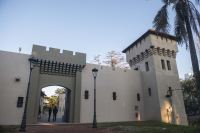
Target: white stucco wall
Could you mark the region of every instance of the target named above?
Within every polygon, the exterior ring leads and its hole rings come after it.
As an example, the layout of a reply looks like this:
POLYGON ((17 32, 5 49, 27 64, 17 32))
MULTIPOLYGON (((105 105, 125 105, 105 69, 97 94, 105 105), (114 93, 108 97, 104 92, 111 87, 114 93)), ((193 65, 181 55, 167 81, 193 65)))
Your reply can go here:
POLYGON ((23 102, 26 102, 25 101, 29 76, 30 68, 28 59, 30 58, 30 55, 16 53, 3 51, 0 51, 0 101, 0 107, 1 105, 0 112, 0 125, 8 125, 6 124, 12 125, 16 125, 14 124, 20 125, 21 123, 24 109, 25 103, 23 103, 23 107, 21 108, 17 107, 17 103, 18 97, 24 97, 23 102), (20 81, 16 81, 14 78, 18 76, 22 77, 20 81))
POLYGON ((140 55, 140 61, 133 65, 131 69, 135 69, 137 65, 142 76, 142 86, 144 98, 145 116, 146 120, 158 120, 163 122, 176 124, 183 125, 187 125, 187 120, 185 110, 182 93, 181 89, 180 84, 175 56, 168 56, 166 50, 170 50, 170 53, 174 52, 178 52, 177 43, 175 40, 166 39, 165 37, 161 38, 160 36, 157 36, 150 34, 144 39, 144 37, 141 42, 137 44, 137 47, 135 46, 126 52, 127 58, 127 62, 131 60, 139 55, 140 55), (168 118, 168 114, 167 109, 171 108, 169 98, 165 97, 170 86, 173 91, 172 102, 173 113, 169 113, 170 118, 168 118), (141 53, 145 54, 143 53, 149 48, 148 57, 144 56, 144 59, 141 59, 141 53), (171 70, 167 70, 167 61, 170 61, 171 70), (161 60, 164 60, 165 64, 165 69, 162 69, 161 60), (145 62, 148 62, 149 67, 149 71, 146 71, 145 62), (163 51, 158 51, 161 53, 158 54, 157 48, 160 48, 160 50, 165 49, 163 56, 163 51), (148 92, 148 88, 151 88, 151 96, 149 96, 148 92), (174 116, 173 121, 172 120, 173 114, 174 116), (154 53, 151 56, 150 53, 154 53))
POLYGON ((59 105, 58 109, 57 118, 62 118, 64 116, 65 104, 65 95, 67 94, 59 94, 59 105))
POLYGON ((82 71, 81 94, 81 118, 80 123, 93 123, 94 105, 94 80, 91 69, 96 68, 99 70, 97 76, 96 81, 96 104, 97 122, 107 122, 128 121, 132 121, 145 120, 144 115, 143 98, 141 78, 141 72, 133 70, 128 70, 125 73, 124 70, 119 68, 115 68, 115 72, 111 67, 105 66, 101 69, 98 65, 90 64, 86 64, 86 67, 82 71), (84 99, 84 94, 87 89, 89 92, 89 99, 84 99), (113 92, 116 92, 117 100, 114 101, 112 96, 113 92), (141 98, 140 101, 137 101, 137 93, 139 93, 141 98), (136 118, 135 113, 139 112, 139 116, 140 117, 136 118), (139 110, 135 112, 135 106, 138 106, 139 110))

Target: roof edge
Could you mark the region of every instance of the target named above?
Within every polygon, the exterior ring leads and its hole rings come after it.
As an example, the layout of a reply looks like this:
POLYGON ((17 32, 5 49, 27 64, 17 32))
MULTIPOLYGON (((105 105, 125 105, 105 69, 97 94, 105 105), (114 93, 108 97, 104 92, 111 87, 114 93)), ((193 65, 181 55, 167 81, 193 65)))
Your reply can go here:
POLYGON ((176 42, 176 36, 175 36, 161 32, 156 31, 152 29, 150 29, 140 37, 134 42, 122 51, 122 53, 126 53, 127 50, 131 48, 139 42, 144 38, 150 34, 154 34, 154 35, 168 38, 172 40, 175 40, 176 42))

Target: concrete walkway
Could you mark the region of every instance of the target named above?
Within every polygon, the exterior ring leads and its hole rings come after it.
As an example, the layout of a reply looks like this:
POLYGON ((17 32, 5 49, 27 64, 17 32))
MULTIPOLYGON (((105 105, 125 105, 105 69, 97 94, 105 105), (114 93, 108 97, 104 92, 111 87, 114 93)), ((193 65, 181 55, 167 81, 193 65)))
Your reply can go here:
POLYGON ((56 118, 56 121, 53 122, 53 113, 50 118, 50 122, 48 122, 48 114, 47 116, 48 112, 45 112, 46 115, 43 114, 41 118, 39 119, 38 120, 38 124, 31 124, 34 125, 49 125, 62 124, 70 124, 68 123, 64 122, 63 123, 62 118, 56 118))

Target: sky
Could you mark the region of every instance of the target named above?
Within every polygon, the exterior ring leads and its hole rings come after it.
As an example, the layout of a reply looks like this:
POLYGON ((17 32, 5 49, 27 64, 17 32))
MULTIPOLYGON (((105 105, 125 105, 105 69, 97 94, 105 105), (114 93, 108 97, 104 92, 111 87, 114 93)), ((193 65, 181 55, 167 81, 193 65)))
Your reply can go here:
POLYGON ((64 88, 61 86, 49 86, 42 88, 42 90, 47 96, 48 97, 52 97, 50 96, 55 95, 55 90, 59 88, 64 88))
MULTIPOLYGON (((49 50, 49 47, 73 51, 75 52, 87 53, 86 60, 88 64, 92 60, 94 55, 101 55, 103 61, 106 53, 112 50, 121 52, 123 50, 148 30, 153 28, 152 22, 159 9, 164 5, 160 0, 86 0, 31 0, 0 0, 0 50, 14 52, 19 52, 19 47, 23 48, 22 49, 21 53, 26 54, 31 54, 33 44, 44 46, 49 50)), ((192 73, 190 54, 183 45, 182 47, 178 45, 179 51, 176 57, 179 75, 180 78, 184 78, 184 74, 188 73, 192 73)), ((172 7, 169 7, 169 17, 171 26, 171 30, 170 34, 174 35, 173 25, 175 13, 172 11, 172 7)), ((197 6, 198 10, 199 6, 197 6)))

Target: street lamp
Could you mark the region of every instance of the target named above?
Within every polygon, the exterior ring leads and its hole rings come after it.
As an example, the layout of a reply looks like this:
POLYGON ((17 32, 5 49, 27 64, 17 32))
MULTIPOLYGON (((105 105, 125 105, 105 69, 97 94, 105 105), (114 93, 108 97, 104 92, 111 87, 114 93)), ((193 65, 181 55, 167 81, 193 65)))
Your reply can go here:
POLYGON ((93 69, 92 70, 92 71, 94 79, 94 113, 93 124, 93 128, 97 128, 96 114, 96 79, 98 71, 99 70, 95 68, 93 69))
MULTIPOLYGON (((172 91, 181 90, 183 89, 176 89, 172 90, 171 87, 170 88, 167 92, 167 93, 166 97, 170 99, 169 100, 171 107, 170 106, 168 110, 167 108, 167 112, 171 112, 172 114, 172 122, 171 123, 175 122, 174 121, 174 116, 173 109, 171 95, 172 97, 172 91)), ((169 117, 169 113, 168 115, 168 118, 169 120, 170 121, 169 117)), ((169 122, 169 123, 170 123, 170 122, 169 122)))
POLYGON ((30 62, 30 72, 28 85, 27 90, 26 98, 24 112, 22 119, 23 117, 21 124, 21 130, 20 128, 19 132, 26 132, 26 128, 25 130, 26 126, 26 114, 28 99, 29 89, 30 85, 30 81, 33 68, 34 68, 37 61, 37 58, 36 60, 34 57, 28 59, 30 62))

